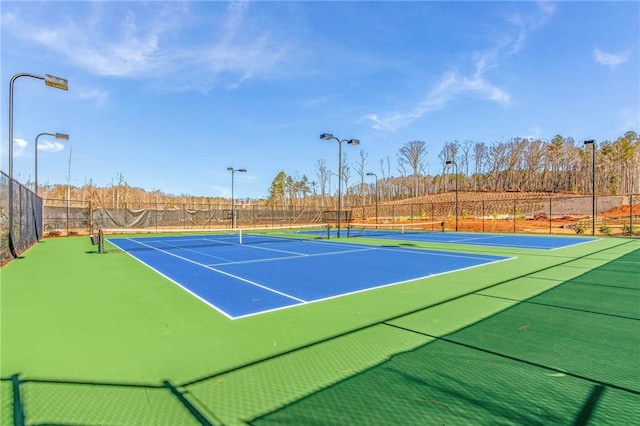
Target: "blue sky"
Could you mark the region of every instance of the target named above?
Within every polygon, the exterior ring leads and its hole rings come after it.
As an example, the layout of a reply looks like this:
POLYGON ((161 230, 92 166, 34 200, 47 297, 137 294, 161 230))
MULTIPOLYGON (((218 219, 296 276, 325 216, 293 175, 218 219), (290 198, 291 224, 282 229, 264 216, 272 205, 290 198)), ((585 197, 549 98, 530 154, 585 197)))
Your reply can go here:
POLYGON ((248 173, 235 175, 235 197, 264 197, 278 171, 316 181, 316 164, 323 158, 333 173, 337 172, 338 143, 318 139, 321 132, 362 141, 359 147, 342 146, 350 162, 359 161, 361 150, 368 156, 368 170, 380 174, 380 162, 390 160, 396 176, 396 152, 410 140, 426 141, 428 172, 435 175, 443 169, 438 155, 445 142, 470 140, 490 144, 516 137, 534 137, 548 140, 557 134, 576 139, 614 140, 629 130, 640 131, 640 3, 636 2, 62 2, 1 1, 2 114, 2 170, 8 172, 8 90, 10 78, 17 73, 50 74, 69 79, 69 92, 47 88, 39 79, 19 78, 14 90, 14 176, 21 182, 34 181, 34 137, 41 132, 69 133, 68 143, 41 136, 38 154, 38 183, 67 183, 69 164, 71 184, 78 186, 90 181, 99 186, 109 186, 123 176, 128 185, 175 194, 230 197, 230 177, 227 167, 248 168, 248 173))

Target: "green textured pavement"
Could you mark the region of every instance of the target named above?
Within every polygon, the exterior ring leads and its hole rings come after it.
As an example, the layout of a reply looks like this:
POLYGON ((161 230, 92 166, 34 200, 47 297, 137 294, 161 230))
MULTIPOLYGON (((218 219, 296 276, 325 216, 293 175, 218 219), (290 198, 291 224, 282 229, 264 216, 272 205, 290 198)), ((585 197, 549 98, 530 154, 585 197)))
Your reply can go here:
POLYGON ((554 252, 416 243, 416 247, 515 256, 512 260, 299 307, 236 320, 226 318, 124 253, 98 254, 86 236, 43 240, 0 271, 1 366, 1 420, 4 426, 23 416, 26 424, 272 424, 287 422, 299 424, 388 424, 406 423, 487 424, 624 424, 640 423, 640 334, 640 240, 607 238, 554 252))

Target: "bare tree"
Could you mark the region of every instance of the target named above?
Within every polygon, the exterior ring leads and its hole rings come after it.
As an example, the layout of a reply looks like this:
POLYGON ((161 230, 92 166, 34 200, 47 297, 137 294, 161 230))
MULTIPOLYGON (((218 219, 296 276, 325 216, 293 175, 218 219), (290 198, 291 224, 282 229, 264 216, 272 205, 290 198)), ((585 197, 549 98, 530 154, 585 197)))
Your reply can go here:
POLYGON ((474 179, 474 190, 478 191, 482 188, 483 182, 478 182, 479 178, 483 173, 487 155, 487 149, 485 143, 476 143, 474 146, 474 160, 475 164, 474 179))
POLYGON ((343 196, 346 195, 347 203, 342 206, 347 206, 351 205, 348 202, 349 184, 348 184, 350 176, 351 171, 350 166, 347 160, 348 160, 347 154, 344 151, 342 154, 342 178, 344 191, 343 192, 343 196))
POLYGON ((560 176, 562 161, 564 154, 564 138, 560 135, 555 135, 547 146, 548 160, 551 166, 551 178, 550 187, 553 192, 558 192, 560 188, 560 176))
POLYGON ((316 164, 316 175, 318 179, 318 183, 320 188, 321 200, 321 207, 324 208, 325 206, 325 196, 326 196, 330 180, 331 171, 328 167, 324 158, 320 158, 316 164))
POLYGON ((414 197, 418 195, 418 184, 419 172, 423 163, 424 158, 427 154, 426 143, 423 141, 415 140, 406 143, 404 146, 399 149, 398 162, 402 170, 404 170, 404 166, 409 166, 413 173, 413 177, 412 194, 414 197))
POLYGON ((528 140, 527 152, 524 154, 525 158, 524 160, 526 164, 526 190, 530 191, 534 190, 542 190, 543 188, 541 176, 544 170, 544 152, 543 150, 544 144, 540 139, 528 140))
POLYGON ((462 143, 461 149, 461 160, 465 176, 469 176, 469 165, 473 143, 472 141, 467 140, 462 143))
POLYGON ((359 153, 360 154, 359 159, 355 164, 356 168, 356 172, 360 178, 360 188, 359 192, 360 192, 361 205, 365 205, 365 198, 366 194, 365 185, 366 167, 368 162, 368 155, 363 148, 359 153))

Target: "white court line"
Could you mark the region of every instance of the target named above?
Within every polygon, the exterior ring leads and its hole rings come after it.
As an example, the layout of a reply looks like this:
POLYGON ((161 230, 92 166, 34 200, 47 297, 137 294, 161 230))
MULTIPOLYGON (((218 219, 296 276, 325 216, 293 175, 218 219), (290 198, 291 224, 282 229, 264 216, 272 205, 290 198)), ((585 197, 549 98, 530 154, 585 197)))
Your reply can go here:
POLYGON ((449 241, 454 243, 457 242, 472 241, 476 240, 491 239, 499 239, 505 237, 502 235, 493 235, 495 236, 477 237, 471 237, 455 239, 449 240, 449 241))
MULTIPOLYGON (((209 238, 197 237, 199 238, 174 239, 175 242, 186 241, 190 242, 199 241, 204 241, 218 243, 222 246, 244 247, 262 250, 291 254, 295 256, 307 256, 307 254, 303 253, 264 247, 260 247, 249 244, 242 244, 225 240, 221 240, 209 238)), ((183 246, 170 244, 166 241, 162 239, 146 240, 147 241, 151 241, 169 246, 196 253, 209 257, 221 259, 233 263, 233 259, 225 258, 226 257, 212 255, 202 251, 193 250, 183 246)), ((131 240, 136 242, 138 240, 131 240)))
POLYGON ((175 254, 148 245, 130 238, 126 239, 141 245, 155 250, 163 253, 180 259, 185 261, 205 268, 221 274, 255 286, 282 296, 305 304, 305 300, 296 297, 279 291, 260 284, 244 278, 226 272, 212 267, 175 254))
MULTIPOLYGON (((400 281, 370 287, 313 300, 305 300, 271 288, 247 279, 220 270, 215 268, 143 243, 134 239, 126 238, 133 242, 216 272, 280 295, 300 303, 258 311, 243 315, 233 316, 224 311, 172 279, 163 274, 141 260, 132 255, 136 259, 208 305, 232 320, 239 319, 290 308, 296 306, 319 302, 364 292, 376 289, 393 286, 422 279, 433 277, 514 259, 516 257, 508 257, 491 261, 486 261, 486 257, 454 253, 443 253, 436 250, 404 248, 393 248, 350 243, 338 243, 318 241, 313 242, 328 244, 334 247, 338 246, 347 247, 360 247, 356 249, 335 252, 312 254, 300 254, 296 256, 281 258, 275 258, 217 264, 216 266, 272 261, 309 257, 314 257, 345 254, 360 252, 379 250, 410 253, 422 255, 430 255, 443 257, 466 258, 485 260, 482 264, 435 273, 400 281)), ((309 242, 304 240, 300 242, 309 242)))
MULTIPOLYGON (((484 255, 480 254, 476 255, 469 253, 442 252, 436 250, 426 249, 408 249, 398 248, 380 247, 380 249, 391 251, 397 251, 404 252, 411 251, 412 254, 414 251, 418 254, 423 255, 434 255, 443 257, 464 258, 472 259, 487 260, 486 257, 507 257, 500 255, 484 255)), ((508 257, 508 259, 514 258, 513 255, 512 257, 508 257)))
POLYGON ((557 247, 549 249, 551 251, 569 247, 585 244, 594 242, 601 239, 599 238, 595 238, 589 240, 576 243, 560 247, 557 247))
POLYGON ((210 264, 213 266, 222 266, 240 264, 248 264, 252 263, 265 262, 287 260, 295 259, 303 257, 316 257, 337 255, 342 254, 376 250, 380 248, 376 247, 372 247, 370 248, 366 248, 350 250, 335 252, 319 253, 311 254, 303 254, 296 256, 291 256, 275 258, 257 259, 250 260, 244 261, 231 261, 226 263, 210 264))
MULTIPOLYGON (((491 264, 498 263, 515 259, 515 257, 507 257, 509 258, 498 259, 477 265, 469 266, 462 268, 455 269, 433 274, 412 278, 406 280, 369 287, 349 292, 303 302, 303 305, 320 302, 369 291, 378 289, 407 283, 423 279, 430 278, 451 273, 475 268, 485 266, 491 264)), ((289 306, 284 306, 261 311, 253 312, 252 313, 238 316, 231 316, 232 320, 240 319, 275 311, 292 308, 301 305, 293 305, 289 306)))
MULTIPOLYGON (((150 240, 150 241, 174 248, 191 252, 208 257, 219 259, 226 261, 232 262, 233 260, 225 257, 213 255, 200 251, 181 246, 177 245, 170 244, 166 241, 161 239, 159 240, 150 240)), ((148 246, 155 250, 162 251, 164 250, 152 246, 148 246)), ((189 239, 190 242, 202 240, 199 238, 197 239, 189 239)), ((203 239, 206 241, 209 241, 220 242, 216 240, 203 239)), ((138 242, 138 241, 130 239, 131 241, 138 242)), ((230 245, 225 242, 224 245, 230 245)), ((174 241, 180 241, 179 239, 174 241)))

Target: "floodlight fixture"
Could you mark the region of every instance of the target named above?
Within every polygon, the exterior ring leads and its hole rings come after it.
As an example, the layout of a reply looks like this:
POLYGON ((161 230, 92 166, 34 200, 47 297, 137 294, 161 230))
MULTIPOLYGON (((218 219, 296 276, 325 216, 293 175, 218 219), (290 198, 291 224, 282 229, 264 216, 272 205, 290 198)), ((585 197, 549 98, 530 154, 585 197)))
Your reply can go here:
POLYGON ((68 90, 68 80, 62 78, 47 74, 46 73, 44 77, 45 83, 46 85, 55 88, 62 90, 68 90))
POLYGON ((69 141, 69 135, 62 133, 50 133, 44 132, 37 135, 35 139, 35 167, 34 172, 35 176, 34 183, 34 192, 38 195, 38 141, 41 136, 52 136, 59 140, 65 141, 69 141))
POLYGON ((335 138, 334 137, 332 134, 328 133, 324 133, 320 135, 320 139, 326 140, 330 140, 335 138))
POLYGON ((13 193, 13 146, 14 142, 13 133, 13 98, 14 84, 17 79, 23 77, 27 77, 44 80, 46 85, 52 87, 64 90, 68 90, 68 80, 47 74, 43 76, 27 73, 20 73, 12 76, 10 80, 9 95, 9 115, 8 128, 9 132, 8 145, 9 145, 8 154, 9 165, 8 170, 9 177, 8 198, 8 242, 11 253, 14 257, 18 256, 17 250, 15 246, 13 238, 14 234, 13 212, 14 208, 13 193))

